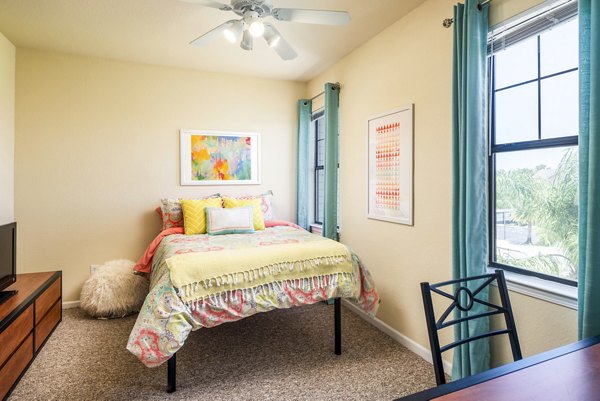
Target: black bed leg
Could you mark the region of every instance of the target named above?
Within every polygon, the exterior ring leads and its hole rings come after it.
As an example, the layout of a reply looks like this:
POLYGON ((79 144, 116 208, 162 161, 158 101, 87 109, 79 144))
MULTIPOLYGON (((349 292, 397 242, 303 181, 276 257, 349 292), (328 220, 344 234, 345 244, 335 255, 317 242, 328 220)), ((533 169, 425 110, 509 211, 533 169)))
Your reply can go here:
POLYGON ((334 321, 335 355, 341 355, 341 298, 335 298, 334 303, 334 321))
POLYGON ((168 370, 167 374, 168 378, 167 393, 172 393, 176 391, 176 354, 172 354, 174 355, 168 360, 168 370))

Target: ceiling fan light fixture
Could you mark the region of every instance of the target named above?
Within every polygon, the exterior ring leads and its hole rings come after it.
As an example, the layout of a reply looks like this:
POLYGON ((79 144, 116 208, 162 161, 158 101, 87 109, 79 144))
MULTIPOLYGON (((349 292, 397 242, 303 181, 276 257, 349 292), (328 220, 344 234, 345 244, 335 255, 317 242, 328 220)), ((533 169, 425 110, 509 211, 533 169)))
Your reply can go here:
POLYGON ((230 20, 223 23, 200 36, 190 42, 193 46, 202 47, 224 35, 228 41, 235 43, 243 36, 239 47, 248 51, 253 50, 254 38, 262 36, 267 43, 282 60, 294 60, 299 56, 293 48, 279 32, 275 26, 263 18, 271 17, 278 21, 285 21, 336 26, 348 25, 350 21, 350 13, 343 11, 338 11, 273 7, 273 0, 228 0, 229 5, 222 2, 226 0, 179 0, 226 11, 231 11, 241 18, 241 20, 230 20))
POLYGON ((244 20, 248 27, 248 31, 255 37, 259 37, 263 35, 265 30, 264 24, 260 21, 258 12, 253 11, 247 11, 244 15, 244 20))
POLYGON ((252 36, 257 37, 259 37, 263 35, 265 30, 264 25, 261 21, 256 20, 251 23, 249 29, 248 29, 252 35, 252 36))
POLYGON ((236 21, 232 21, 230 25, 224 30, 224 35, 227 40, 231 43, 234 43, 238 41, 241 34, 242 34, 244 26, 243 27, 243 22, 242 20, 238 20, 236 21))
POLYGON ((249 50, 247 51, 253 50, 253 35, 248 31, 250 30, 245 30, 243 33, 243 38, 240 44, 240 47, 245 50, 249 50))

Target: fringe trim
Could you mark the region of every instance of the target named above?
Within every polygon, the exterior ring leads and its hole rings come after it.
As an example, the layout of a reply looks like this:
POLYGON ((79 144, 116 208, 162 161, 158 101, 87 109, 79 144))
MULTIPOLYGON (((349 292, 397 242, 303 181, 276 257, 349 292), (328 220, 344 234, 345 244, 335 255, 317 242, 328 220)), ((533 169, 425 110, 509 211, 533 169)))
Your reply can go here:
POLYGON ((303 260, 288 262, 283 262, 270 264, 253 269, 219 276, 187 284, 177 289, 178 296, 187 298, 193 296, 199 287, 206 289, 230 285, 236 285, 240 282, 251 283, 268 275, 275 276, 279 275, 282 271, 293 271, 297 269, 300 271, 315 269, 323 265, 336 265, 345 261, 352 262, 352 257, 348 255, 338 255, 334 256, 320 257, 303 260))
POLYGON ((266 293, 285 294, 284 289, 289 288, 296 290, 309 291, 327 288, 339 288, 340 275, 346 279, 350 279, 353 286, 359 285, 358 274, 354 273, 333 273, 333 274, 317 276, 310 278, 281 280, 244 289, 240 289, 226 290, 219 293, 212 294, 192 300, 184 301, 185 306, 193 310, 203 309, 208 306, 225 307, 229 301, 234 303, 241 301, 242 303, 247 302, 256 303, 256 297, 261 294, 266 293))

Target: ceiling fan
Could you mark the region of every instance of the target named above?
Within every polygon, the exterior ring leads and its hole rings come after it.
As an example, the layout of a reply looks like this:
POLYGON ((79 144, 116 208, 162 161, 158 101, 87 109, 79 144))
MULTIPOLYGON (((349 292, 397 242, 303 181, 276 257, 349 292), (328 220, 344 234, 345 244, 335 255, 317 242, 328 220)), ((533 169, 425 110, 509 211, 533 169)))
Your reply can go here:
POLYGON ((245 50, 252 50, 254 39, 262 36, 270 47, 274 49, 283 60, 290 60, 297 57, 297 53, 283 38, 273 24, 261 21, 264 18, 270 16, 279 21, 286 21, 315 24, 330 25, 347 25, 350 20, 350 14, 344 11, 313 10, 288 8, 273 8, 272 0, 232 0, 227 4, 218 1, 204 0, 180 0, 187 2, 218 9, 224 11, 232 11, 243 18, 233 19, 226 22, 190 42, 193 45, 198 47, 208 44, 223 34, 229 42, 236 43, 242 37, 240 47, 245 50))

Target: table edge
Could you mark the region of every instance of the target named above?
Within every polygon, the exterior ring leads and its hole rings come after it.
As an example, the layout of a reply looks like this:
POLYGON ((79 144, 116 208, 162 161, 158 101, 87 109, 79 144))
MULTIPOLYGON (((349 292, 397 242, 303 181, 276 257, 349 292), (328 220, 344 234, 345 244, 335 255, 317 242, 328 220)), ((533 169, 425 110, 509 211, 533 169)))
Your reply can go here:
MULTIPOLYGON (((40 294, 52 285, 58 278, 62 278, 62 269, 57 271, 27 273, 22 273, 17 275, 32 274, 44 274, 48 273, 49 277, 35 290, 24 299, 10 313, 0 320, 0 332, 3 332, 24 310, 32 304, 39 294, 40 294)), ((6 288, 6 290, 14 289, 15 283, 12 285, 6 288)))
POLYGON ((504 365, 497 367, 475 375, 416 393, 395 399, 394 401, 425 401, 461 390, 523 369, 581 350, 600 343, 600 335, 598 335, 538 354, 504 365))

